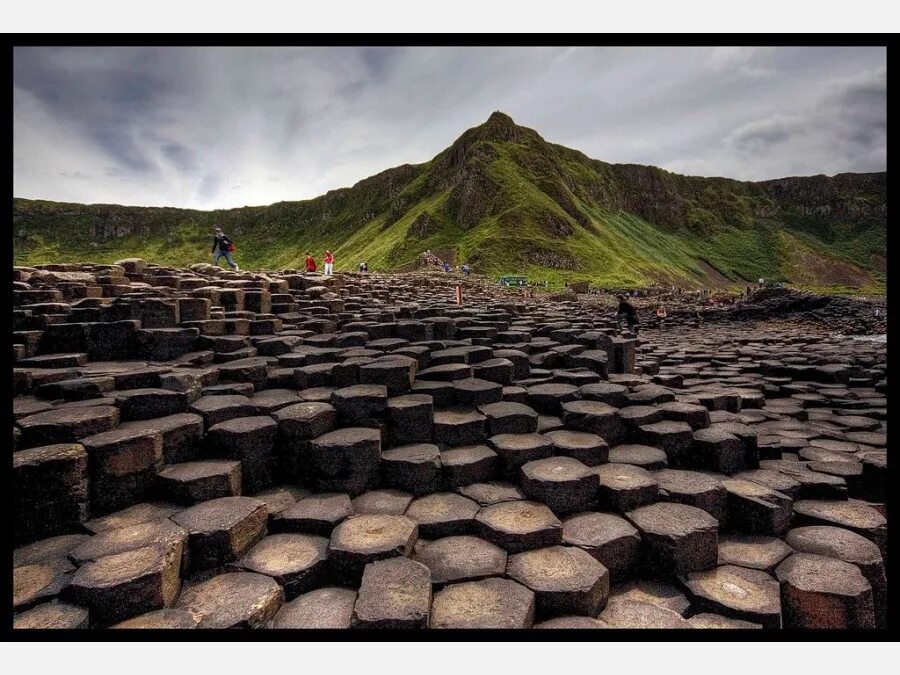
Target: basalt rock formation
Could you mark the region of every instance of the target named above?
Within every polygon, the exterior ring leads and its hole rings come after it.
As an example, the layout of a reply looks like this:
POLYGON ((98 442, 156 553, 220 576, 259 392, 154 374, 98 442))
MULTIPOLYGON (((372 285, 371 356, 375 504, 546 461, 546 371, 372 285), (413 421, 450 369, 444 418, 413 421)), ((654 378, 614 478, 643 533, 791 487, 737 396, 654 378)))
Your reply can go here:
POLYGON ((55 265, 13 269, 13 466, 12 470, 13 604, 15 628, 355 628, 359 629, 526 628, 876 628, 886 615, 887 382, 885 345, 820 332, 731 322, 625 332, 609 311, 580 299, 536 298, 477 279, 432 271, 395 275, 230 272, 202 263, 185 270, 130 258, 111 265, 55 265))

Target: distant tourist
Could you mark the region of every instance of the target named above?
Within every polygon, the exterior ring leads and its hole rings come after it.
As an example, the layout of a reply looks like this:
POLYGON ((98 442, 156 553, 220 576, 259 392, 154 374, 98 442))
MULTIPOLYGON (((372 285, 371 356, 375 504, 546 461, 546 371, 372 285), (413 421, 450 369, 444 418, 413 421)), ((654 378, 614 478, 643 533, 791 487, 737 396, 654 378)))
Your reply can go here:
POLYGON ((445 261, 443 264, 443 268, 444 272, 448 273, 451 271, 451 267, 449 263, 445 261))
POLYGON ((306 255, 305 264, 306 268, 306 272, 312 273, 317 271, 317 267, 315 259, 312 257, 311 253, 307 252, 306 255))
POLYGON ((368 268, 367 263, 364 261, 359 264, 359 272, 362 273, 366 273, 368 272, 368 268))
POLYGON ((332 253, 326 249, 324 257, 324 274, 327 276, 331 276, 333 269, 334 257, 332 253))
POLYGON ((214 237, 212 253, 214 265, 218 266, 220 258, 224 257, 231 268, 235 271, 239 271, 239 267, 233 259, 232 254, 235 250, 235 244, 225 235, 220 227, 214 227, 214 237))
POLYGON ((462 270, 465 276, 469 276, 471 271, 470 267, 467 263, 462 265, 462 270))
POLYGON ((667 313, 663 305, 661 305, 656 309, 656 314, 658 322, 659 327, 662 328, 664 324, 664 322, 667 317, 667 313))
POLYGON ((624 321, 632 331, 636 332, 637 330, 638 319, 636 311, 633 305, 627 301, 625 296, 621 294, 617 296, 619 303, 616 314, 616 320, 619 325, 624 321))

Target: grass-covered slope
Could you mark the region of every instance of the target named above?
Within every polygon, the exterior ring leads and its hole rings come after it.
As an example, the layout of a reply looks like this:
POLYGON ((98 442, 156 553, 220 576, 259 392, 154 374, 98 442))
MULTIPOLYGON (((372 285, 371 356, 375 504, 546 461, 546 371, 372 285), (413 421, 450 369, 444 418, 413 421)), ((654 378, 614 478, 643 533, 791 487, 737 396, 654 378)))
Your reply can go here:
POLYGON ((540 280, 587 280, 604 286, 640 286, 658 282, 688 285, 743 285, 762 276, 817 287, 857 287, 871 291, 883 287, 886 241, 885 174, 846 174, 750 183, 727 179, 680 176, 654 167, 608 164, 543 140, 535 131, 515 125, 508 116, 496 112, 485 124, 466 131, 453 145, 425 164, 395 168, 313 200, 207 212, 180 209, 68 204, 16 199, 13 204, 14 255, 16 264, 73 261, 109 262, 122 257, 139 256, 155 262, 183 265, 208 259, 211 226, 220 224, 238 244, 237 258, 245 268, 299 267, 307 249, 319 257, 326 247, 336 252, 337 269, 350 269, 365 259, 373 270, 398 269, 413 263, 423 250, 451 250, 487 274, 524 274, 540 280))

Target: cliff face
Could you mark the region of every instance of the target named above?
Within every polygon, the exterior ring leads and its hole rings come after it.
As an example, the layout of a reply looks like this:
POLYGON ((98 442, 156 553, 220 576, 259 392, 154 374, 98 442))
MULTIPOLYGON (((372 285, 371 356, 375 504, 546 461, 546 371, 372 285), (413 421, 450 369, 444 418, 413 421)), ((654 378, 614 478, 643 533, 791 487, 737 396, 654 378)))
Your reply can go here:
MULTIPOLYGON (((755 183, 728 179, 682 176, 651 166, 609 164, 544 140, 537 132, 517 125, 507 115, 497 112, 483 124, 465 131, 450 147, 425 164, 396 167, 313 200, 206 212, 182 209, 68 204, 15 199, 13 205, 14 250, 17 262, 108 258, 141 253, 162 262, 185 264, 199 259, 212 224, 222 225, 237 240, 247 264, 287 265, 299 260, 306 249, 332 248, 347 268, 366 258, 374 270, 407 266, 423 249, 451 248, 486 272, 587 278, 599 283, 639 285, 656 281, 710 283, 706 265, 736 283, 762 276, 791 280, 799 252, 818 269, 852 268, 855 282, 878 284, 884 279, 878 268, 885 254, 886 173, 785 178, 755 183)), ((803 283, 841 283, 826 276, 809 281, 807 273, 803 283)))
POLYGON ((853 220, 863 218, 884 218, 886 214, 886 172, 861 174, 845 173, 831 177, 823 176, 785 178, 755 183, 773 202, 776 214, 785 213, 803 216, 813 215, 845 218, 853 220))

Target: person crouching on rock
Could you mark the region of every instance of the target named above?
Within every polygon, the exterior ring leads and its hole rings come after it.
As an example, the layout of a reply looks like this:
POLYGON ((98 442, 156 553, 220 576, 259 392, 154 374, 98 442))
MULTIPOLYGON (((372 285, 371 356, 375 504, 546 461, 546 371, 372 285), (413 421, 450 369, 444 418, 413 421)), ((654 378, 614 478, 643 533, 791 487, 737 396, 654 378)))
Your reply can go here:
POLYGON ((234 243, 225 235, 220 227, 214 227, 214 238, 212 251, 213 261, 213 265, 219 266, 219 262, 220 258, 224 257, 229 266, 235 271, 239 271, 239 267, 233 259, 232 254, 235 249, 234 243))
POLYGON ((636 311, 633 305, 626 300, 625 296, 621 294, 617 296, 619 303, 616 314, 616 320, 620 327, 622 322, 626 322, 629 328, 632 332, 637 333, 638 319, 636 311))
POLYGON ((328 250, 326 250, 324 256, 324 274, 329 277, 332 273, 333 268, 334 258, 333 254, 328 250))
POLYGON ((316 272, 317 268, 315 260, 308 251, 305 258, 306 273, 312 273, 316 272))

